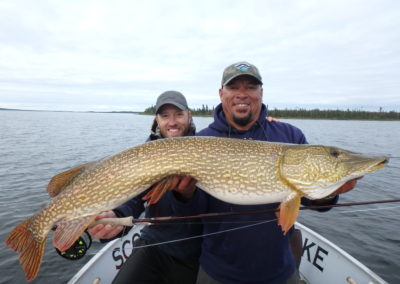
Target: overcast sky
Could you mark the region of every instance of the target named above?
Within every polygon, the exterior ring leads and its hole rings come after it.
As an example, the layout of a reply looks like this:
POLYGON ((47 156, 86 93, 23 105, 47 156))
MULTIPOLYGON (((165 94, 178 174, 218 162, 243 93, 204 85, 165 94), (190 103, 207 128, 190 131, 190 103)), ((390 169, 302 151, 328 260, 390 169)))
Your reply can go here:
POLYGON ((63 1, 25 0, 0 0, 0 107, 11 108, 49 110, 141 111, 154 104, 158 95, 166 90, 179 90, 186 96, 191 107, 200 107, 203 103, 213 107, 219 103, 218 91, 223 69, 229 64, 244 60, 254 64, 259 68, 264 82, 264 102, 271 108, 329 108, 373 110, 400 110, 400 1, 345 0, 287 1, 282 0, 240 1, 162 1, 122 1, 118 0, 100 1, 73 0, 63 1))

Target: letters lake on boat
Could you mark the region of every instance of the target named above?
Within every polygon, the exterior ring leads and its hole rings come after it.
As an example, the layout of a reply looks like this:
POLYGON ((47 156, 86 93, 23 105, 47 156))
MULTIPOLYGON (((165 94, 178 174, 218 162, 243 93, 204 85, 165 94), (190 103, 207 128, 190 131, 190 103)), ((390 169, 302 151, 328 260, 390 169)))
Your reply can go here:
MULTIPOLYGON (((53 177, 48 186, 49 194, 55 198, 41 210, 17 226, 8 236, 6 244, 19 253, 20 263, 30 281, 37 276, 43 256, 46 237, 54 225, 58 225, 53 238, 53 245, 61 251, 67 250, 93 221, 100 212, 112 209, 139 194, 164 178, 176 175, 186 175, 197 179, 197 186, 211 195, 226 202, 238 204, 261 204, 281 202, 280 225, 286 233, 295 222, 300 204, 300 198, 304 196, 310 199, 318 199, 328 196, 347 181, 359 177, 383 167, 389 160, 385 157, 374 157, 362 155, 334 147, 275 143, 227 138, 205 137, 183 137, 158 140, 140 145, 99 161, 83 165, 53 177)), ((162 194, 154 192, 155 200, 162 194)))

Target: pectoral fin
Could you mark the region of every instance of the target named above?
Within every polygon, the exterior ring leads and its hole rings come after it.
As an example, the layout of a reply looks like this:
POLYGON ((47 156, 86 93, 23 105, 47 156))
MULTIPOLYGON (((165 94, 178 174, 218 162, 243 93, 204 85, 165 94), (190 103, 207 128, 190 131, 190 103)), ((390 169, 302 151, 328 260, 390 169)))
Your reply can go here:
POLYGON ((158 202, 165 193, 168 190, 172 189, 176 186, 179 181, 179 180, 178 176, 176 176, 172 175, 165 178, 153 185, 149 191, 146 195, 142 197, 142 200, 146 200, 148 201, 147 206, 149 206, 158 202))
POLYGON ((47 187, 47 191, 51 198, 56 196, 65 189, 68 184, 77 176, 83 172, 86 168, 96 163, 97 162, 90 162, 64 172, 58 174, 53 177, 52 178, 49 183, 47 187))
POLYGON ((278 224, 280 225, 285 235, 294 224, 297 218, 299 210, 301 199, 301 195, 297 192, 293 192, 288 195, 286 199, 281 202, 279 209, 280 209, 279 218, 278 224))
POLYGON ((69 219, 64 219, 59 223, 57 224, 57 228, 54 235, 53 240, 53 245, 61 251, 64 251, 71 247, 76 241, 83 233, 88 226, 96 219, 96 214, 92 216, 88 216, 77 219, 67 220, 69 219))

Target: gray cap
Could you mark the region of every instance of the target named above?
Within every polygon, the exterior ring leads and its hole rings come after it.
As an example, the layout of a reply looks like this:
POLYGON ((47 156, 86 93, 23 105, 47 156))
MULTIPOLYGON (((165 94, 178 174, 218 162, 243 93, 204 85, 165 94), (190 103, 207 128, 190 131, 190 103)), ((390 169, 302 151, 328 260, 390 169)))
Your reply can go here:
POLYGON ((161 107, 166 104, 171 104, 182 110, 184 110, 188 109, 188 107, 186 99, 183 95, 182 93, 175 91, 167 91, 163 93, 157 98, 157 100, 155 108, 156 113, 158 113, 161 107))
POLYGON ((257 67, 247 62, 243 61, 242 62, 238 62, 226 67, 223 73, 222 80, 222 86, 226 85, 234 79, 240 76, 247 75, 253 77, 258 80, 261 85, 262 83, 262 79, 257 67))

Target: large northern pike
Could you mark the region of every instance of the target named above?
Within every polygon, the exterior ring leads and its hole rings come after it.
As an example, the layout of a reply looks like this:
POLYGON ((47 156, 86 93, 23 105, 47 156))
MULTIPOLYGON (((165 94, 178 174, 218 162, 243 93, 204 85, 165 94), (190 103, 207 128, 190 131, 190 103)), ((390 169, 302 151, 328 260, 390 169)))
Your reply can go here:
POLYGON ((238 139, 207 137, 184 137, 180 138, 158 140, 137 146, 97 162, 86 164, 53 177, 48 186, 49 195, 56 197, 40 211, 17 226, 8 236, 5 243, 20 254, 20 263, 25 271, 28 280, 34 279, 38 272, 44 251, 46 237, 54 225, 58 224, 53 239, 54 246, 62 251, 69 248, 101 211, 112 209, 137 195, 164 178, 179 175, 191 176, 197 180, 197 186, 217 198, 230 203, 241 204, 259 204, 282 202, 279 223, 285 232, 293 225, 297 217, 301 196, 313 199, 320 199, 329 195, 350 179, 359 177, 383 167, 389 160, 385 157, 370 157, 333 147, 274 143, 238 139))

